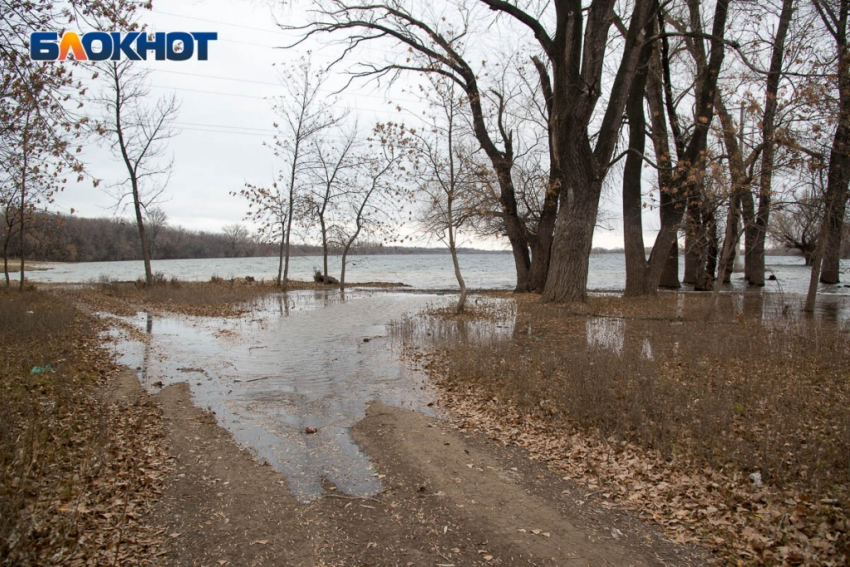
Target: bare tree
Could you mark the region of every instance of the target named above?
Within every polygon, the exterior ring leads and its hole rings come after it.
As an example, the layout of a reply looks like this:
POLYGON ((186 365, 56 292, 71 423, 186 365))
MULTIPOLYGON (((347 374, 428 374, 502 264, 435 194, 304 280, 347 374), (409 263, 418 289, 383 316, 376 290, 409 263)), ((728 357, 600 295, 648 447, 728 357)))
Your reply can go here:
POLYGON ((811 266, 818 248, 818 240, 824 208, 824 197, 822 191, 817 189, 816 185, 820 183, 820 173, 816 173, 812 186, 806 189, 792 201, 784 204, 780 204, 774 212, 770 228, 770 236, 779 245, 789 250, 797 250, 802 254, 807 266, 811 266))
POLYGON ((456 312, 462 315, 465 307, 467 288, 461 272, 457 249, 459 231, 468 223, 473 210, 471 204, 480 181, 477 176, 479 166, 474 162, 472 149, 463 139, 461 115, 463 100, 455 91, 455 85, 446 80, 434 79, 432 83, 432 107, 436 112, 428 126, 420 132, 414 133, 413 149, 416 159, 417 189, 423 200, 423 216, 421 224, 425 231, 445 243, 449 249, 460 291, 456 312))
POLYGON ((342 247, 340 280, 340 289, 344 293, 347 259, 353 247, 361 236, 391 238, 399 225, 393 215, 401 203, 409 199, 410 195, 403 185, 403 163, 409 152, 410 141, 408 132, 403 125, 393 123, 377 124, 365 152, 355 162, 359 165, 347 179, 348 190, 345 197, 345 204, 341 208, 340 222, 335 226, 336 237, 342 247))
POLYGON ((149 249, 151 260, 155 259, 156 255, 156 250, 161 234, 168 223, 168 219, 167 215, 163 209, 159 207, 154 207, 145 211, 146 230, 149 242, 149 249))
POLYGON ((311 141, 313 156, 316 164, 310 169, 314 181, 306 191, 305 202, 310 216, 318 219, 323 253, 323 277, 326 282, 328 277, 329 229, 330 215, 336 203, 345 193, 345 175, 358 164, 353 154, 356 147, 357 131, 356 126, 345 132, 341 132, 341 138, 337 141, 323 137, 311 141))
POLYGON ((820 271, 820 279, 822 283, 833 284, 839 282, 839 260, 844 218, 850 182, 850 40, 848 26, 850 22, 850 0, 812 0, 812 4, 820 17, 824 30, 833 40, 833 71, 836 78, 837 95, 837 123, 830 151, 826 193, 822 265, 821 258, 815 258, 812 271, 820 271))
POLYGON ((99 133, 107 140, 114 155, 120 159, 126 168, 127 176, 121 181, 109 187, 109 191, 114 200, 116 211, 132 205, 139 236, 144 264, 146 285, 150 286, 154 283, 144 214, 161 200, 169 179, 173 161, 165 159, 168 140, 176 134, 172 126, 179 110, 179 103, 174 95, 161 98, 152 106, 148 106, 150 90, 147 81, 149 71, 139 67, 131 60, 105 62, 102 69, 106 79, 106 86, 99 100, 103 108, 103 115, 97 126, 99 133))
POLYGON ((227 241, 228 247, 228 253, 230 257, 239 257, 241 251, 245 246, 249 240, 249 231, 242 225, 238 223, 229 224, 222 227, 222 231, 227 241))
MULTIPOLYGON (((402 48, 391 52, 398 55, 396 60, 374 64, 365 59, 352 73, 359 77, 390 77, 392 81, 402 72, 433 74, 449 78, 457 84, 466 95, 475 136, 491 163, 495 174, 504 232, 510 243, 514 258, 517 277, 516 291, 525 291, 536 285, 530 282, 532 267, 527 231, 519 215, 517 199, 512 174, 515 156, 513 133, 507 125, 507 99, 496 85, 484 89, 479 83, 487 73, 486 63, 476 69, 465 56, 463 38, 468 35, 475 14, 463 4, 456 4, 455 23, 430 13, 426 4, 408 8, 395 1, 366 4, 341 0, 316 2, 315 21, 299 30, 310 36, 321 33, 348 34, 346 55, 362 44, 376 40, 390 40, 402 48)), ((548 262, 550 240, 544 236, 535 250, 535 259, 548 262)), ((546 270, 538 270, 541 287, 546 270)), ((553 223, 555 209, 546 207, 553 223)), ((548 200, 557 203, 556 194, 550 194, 548 200)))
POLYGON ((314 71, 309 60, 302 59, 296 66, 285 73, 281 80, 287 93, 277 98, 274 109, 280 121, 273 124, 277 130, 272 145, 273 155, 283 163, 271 188, 247 184, 237 193, 248 200, 250 209, 248 217, 257 220, 268 235, 277 239, 279 243, 279 264, 276 283, 285 289, 288 282, 291 237, 297 210, 304 208, 303 191, 312 164, 311 144, 321 132, 332 127, 340 121, 340 117, 333 111, 330 101, 324 100, 320 94, 325 78, 325 73, 314 71))
MULTIPOLYGON (((68 172, 80 177, 84 175, 83 165, 76 157, 86 118, 66 101, 85 92, 85 88, 74 76, 75 65, 71 62, 61 65, 33 60, 29 54, 30 33, 38 31, 61 31, 74 21, 90 18, 102 18, 114 23, 123 21, 119 13, 131 13, 137 7, 122 0, 85 2, 77 0, 59 3, 18 0, 0 0, 0 204, 4 209, 6 229, 4 233, 5 255, 8 259, 8 239, 17 234, 20 244, 20 287, 25 284, 26 232, 37 208, 49 204, 54 193, 62 189, 68 172)), ((8 263, 4 262, 8 287, 8 263)))

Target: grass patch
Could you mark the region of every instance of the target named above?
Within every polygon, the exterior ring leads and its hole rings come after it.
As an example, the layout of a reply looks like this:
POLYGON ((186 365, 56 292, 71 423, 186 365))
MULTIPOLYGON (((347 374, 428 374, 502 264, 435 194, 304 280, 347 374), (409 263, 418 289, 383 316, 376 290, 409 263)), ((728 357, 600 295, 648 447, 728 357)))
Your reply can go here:
MULTIPOLYGON (((691 504, 713 512, 698 517, 685 507, 687 490, 679 494, 681 504, 663 509, 700 520, 707 535, 701 542, 750 564, 793 563, 830 564, 848 553, 847 518, 850 511, 850 338, 847 323, 804 318, 775 298, 724 296, 717 312, 707 319, 709 297, 691 294, 668 294, 642 301, 598 296, 582 307, 543 305, 533 295, 506 299, 501 309, 489 305, 477 315, 457 317, 443 311, 398 323, 395 331, 407 341, 425 343, 440 352, 428 363, 450 398, 478 400, 470 405, 497 422, 506 439, 522 429, 516 422, 534 423, 539 434, 562 440, 577 436, 596 439, 597 449, 647 457, 669 470, 708 471, 705 482, 727 487, 717 492, 715 505, 691 504), (734 490, 760 490, 759 482, 776 494, 754 498, 778 499, 768 516, 770 530, 736 538, 720 529, 724 512, 746 520, 754 506, 739 510, 734 490), (801 503, 799 510, 784 504, 779 494, 801 503)), ((633 476, 638 465, 611 467, 600 461, 598 469, 582 468, 586 480, 597 474, 616 484, 616 475, 633 476)), ((652 503, 637 498, 639 504, 651 507, 652 503)), ((635 496, 624 490, 624 499, 635 496)))
POLYGON ((141 513, 146 507, 152 490, 156 490, 164 459, 160 433, 160 418, 156 409, 142 402, 121 406, 106 403, 100 391, 105 381, 117 371, 106 354, 97 347, 97 324, 77 311, 67 300, 41 292, 0 292, 0 472, 0 565, 148 564, 157 544, 150 530, 141 524, 141 513))

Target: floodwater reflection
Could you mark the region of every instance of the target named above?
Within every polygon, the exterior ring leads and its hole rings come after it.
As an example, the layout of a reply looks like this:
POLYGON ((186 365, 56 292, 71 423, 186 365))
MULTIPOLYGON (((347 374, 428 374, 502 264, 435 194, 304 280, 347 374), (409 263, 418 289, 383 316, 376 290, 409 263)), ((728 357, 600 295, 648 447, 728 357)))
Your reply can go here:
POLYGON ((237 319, 140 315, 120 319, 126 330, 111 330, 120 362, 139 370, 143 386, 155 392, 154 383, 161 381, 163 386, 188 381, 196 405, 214 412, 219 424, 229 430, 239 442, 285 475, 292 492, 304 503, 322 496, 322 478, 351 495, 368 496, 382 489, 369 460, 353 442, 348 429, 364 417, 367 404, 372 400, 427 412, 433 396, 424 377, 401 364, 387 337, 387 322, 426 307, 436 296, 349 290, 344 299, 338 292, 308 292, 274 294, 252 304, 250 312, 237 319))

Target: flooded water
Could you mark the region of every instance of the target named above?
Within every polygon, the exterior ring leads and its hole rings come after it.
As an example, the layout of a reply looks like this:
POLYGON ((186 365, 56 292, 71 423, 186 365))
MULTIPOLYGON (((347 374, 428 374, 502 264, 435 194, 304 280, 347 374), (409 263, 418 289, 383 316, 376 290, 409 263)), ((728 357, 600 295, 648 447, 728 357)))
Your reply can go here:
MULTIPOLYGON (((457 285, 450 256, 446 254, 411 254, 407 255, 369 255, 351 257, 347 266, 346 279, 350 282, 380 282, 401 283, 419 290, 456 289, 457 285)), ((174 277, 188 281, 207 281, 214 275, 228 279, 249 276, 259 280, 273 278, 277 271, 277 258, 227 258, 217 259, 155 260, 152 264, 154 272, 162 272, 167 279, 174 277)), ((142 261, 52 264, 41 270, 29 272, 27 277, 34 282, 84 283, 103 277, 121 281, 131 281, 144 276, 142 261)), ((512 255, 508 254, 462 254, 459 260, 466 283, 472 289, 514 289, 516 276, 512 255)), ((777 279, 766 282, 765 291, 782 294, 806 294, 810 271, 800 257, 770 256, 766 260, 766 272, 777 279)), ((591 255, 587 287, 596 291, 622 291, 625 285, 625 259, 622 253, 591 255)), ((313 271, 321 264, 321 257, 294 257, 290 266, 292 279, 312 280, 313 271)), ((841 285, 820 285, 819 294, 850 295, 850 260, 841 260, 841 285)), ((744 290, 747 286, 742 273, 733 273, 729 289, 744 290)), ((340 257, 331 257, 329 267, 330 275, 339 275, 340 257)), ((685 261, 680 261, 682 271, 685 261)))
MULTIPOLYGON (((577 337, 569 346, 577 352, 599 352, 622 358, 627 352, 636 353, 639 359, 652 361, 658 353, 674 352, 678 349, 677 330, 687 324, 689 336, 699 336, 695 329, 715 329, 725 324, 747 321, 756 322, 762 329, 784 333, 805 333, 809 323, 837 323, 840 329, 850 328, 850 298, 839 295, 827 295, 820 298, 813 315, 803 312, 804 298, 796 295, 764 294, 756 291, 721 294, 715 309, 707 310, 709 295, 689 292, 665 292, 661 295, 671 297, 673 309, 669 312, 625 317, 614 314, 598 315, 589 314, 564 317, 564 332, 577 337)), ((496 346, 526 337, 541 339, 550 331, 540 328, 536 319, 519 309, 513 299, 472 297, 477 316, 460 319, 420 312, 393 323, 391 332, 395 340, 440 348, 453 348, 460 344, 496 346)))
POLYGON ((272 295, 254 304, 251 313, 238 319, 163 316, 141 313, 134 317, 118 318, 111 334, 120 363, 139 370, 140 380, 150 392, 177 382, 189 382, 194 403, 215 413, 218 423, 230 431, 237 441, 283 474, 294 494, 304 503, 322 495, 322 478, 334 484, 344 493, 365 497, 381 490, 381 483, 367 458, 349 436, 349 428, 363 418, 369 401, 379 400, 387 404, 428 412, 433 396, 424 376, 405 367, 388 337, 387 323, 440 301, 436 295, 377 292, 348 292, 343 299, 338 292, 308 292, 272 295))

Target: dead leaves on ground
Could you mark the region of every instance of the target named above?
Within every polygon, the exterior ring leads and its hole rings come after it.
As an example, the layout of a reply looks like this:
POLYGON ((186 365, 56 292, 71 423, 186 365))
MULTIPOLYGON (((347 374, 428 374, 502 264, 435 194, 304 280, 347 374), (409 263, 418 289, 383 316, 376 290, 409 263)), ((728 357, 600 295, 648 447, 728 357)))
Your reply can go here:
MULTIPOLYGON (((118 370, 105 351, 98 346, 97 334, 99 323, 78 313, 68 323, 44 327, 34 341, 17 335, 14 329, 3 329, 7 365, 0 371, 0 387, 3 391, 3 420, 18 433, 2 437, 0 493, 4 500, 3 543, 3 564, 69 565, 157 565, 163 563, 165 533, 146 523, 147 512, 161 492, 169 465, 165 443, 163 419, 159 408, 145 399, 109 402, 103 393, 118 370), (53 362, 63 357, 55 372, 33 375, 24 372, 30 346, 53 362)), ((54 299, 38 304, 49 321, 50 310, 68 306, 54 299)))
MULTIPOLYGON (((521 446, 564 478, 582 484, 586 489, 585 496, 578 496, 580 504, 597 495, 603 497, 602 506, 620 506, 637 511, 640 515, 662 526, 675 542, 697 544, 712 550, 725 565, 805 565, 834 566, 847 565, 850 525, 848 514, 848 487, 844 485, 838 494, 805 494, 791 489, 781 490, 765 485, 756 485, 751 477, 738 471, 695 467, 683 457, 667 459, 626 442, 606 439, 593 432, 558 429, 540 417, 523 414, 508 402, 488 396, 479 389, 442 389, 442 404, 458 427, 477 429, 502 442, 521 446)), ((441 363, 427 365, 439 380, 441 363)))

